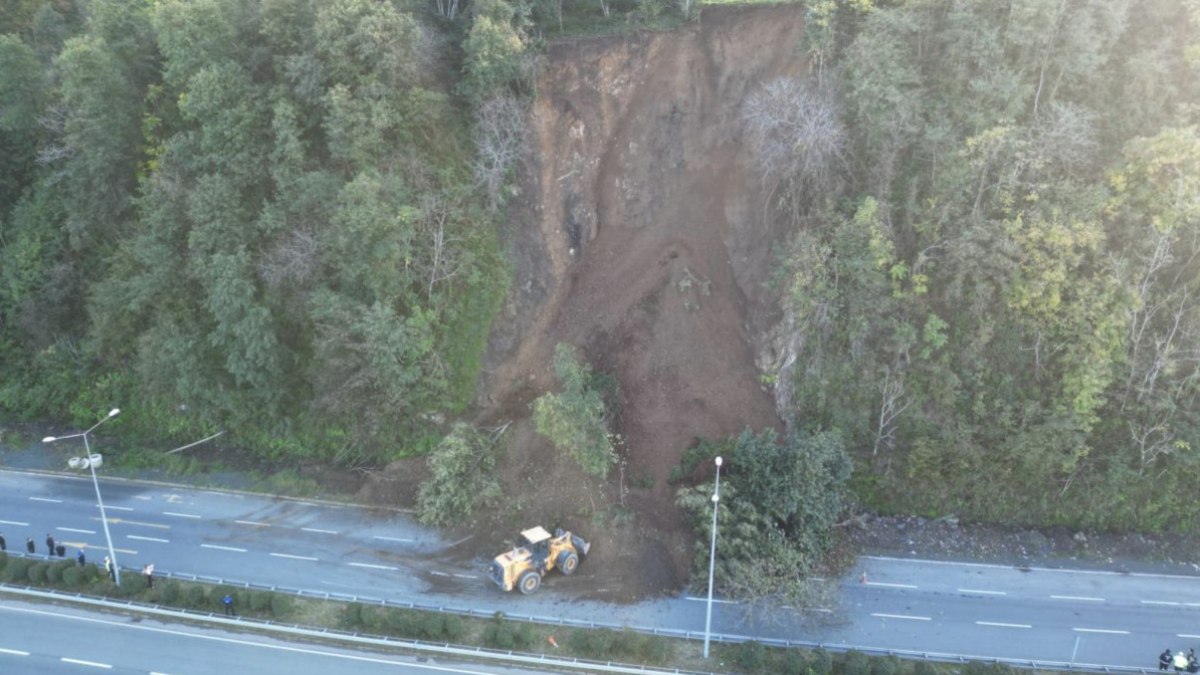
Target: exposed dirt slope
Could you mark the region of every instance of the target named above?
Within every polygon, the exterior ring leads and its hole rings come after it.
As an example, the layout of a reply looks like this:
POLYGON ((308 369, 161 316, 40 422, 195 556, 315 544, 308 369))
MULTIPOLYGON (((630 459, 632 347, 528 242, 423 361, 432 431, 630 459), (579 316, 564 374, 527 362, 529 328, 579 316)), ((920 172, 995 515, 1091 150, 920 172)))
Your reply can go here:
MULTIPOLYGON (((770 317, 764 280, 775 238, 762 217, 763 192, 742 145, 738 119, 746 95, 767 79, 805 71, 796 49, 802 30, 802 8, 791 5, 706 9, 700 22, 671 32, 575 41, 553 45, 531 118, 532 153, 512 208, 508 235, 516 282, 490 341, 480 401, 489 419, 527 421, 529 401, 556 385, 549 365, 554 345, 561 340, 581 348, 595 369, 616 373, 625 403, 618 430, 628 439, 629 475, 638 486, 627 496, 640 524, 654 530, 675 570, 650 575, 660 583, 676 583, 687 570, 679 568, 689 552, 688 528, 673 506, 674 488, 665 482, 670 469, 695 439, 778 425, 772 401, 760 384, 750 336, 770 317)), ((519 431, 521 444, 509 460, 509 483, 547 470, 552 453, 536 434, 519 431)), ((566 490, 556 497, 544 491, 533 497, 549 515, 576 512, 569 501, 583 498, 566 490)))

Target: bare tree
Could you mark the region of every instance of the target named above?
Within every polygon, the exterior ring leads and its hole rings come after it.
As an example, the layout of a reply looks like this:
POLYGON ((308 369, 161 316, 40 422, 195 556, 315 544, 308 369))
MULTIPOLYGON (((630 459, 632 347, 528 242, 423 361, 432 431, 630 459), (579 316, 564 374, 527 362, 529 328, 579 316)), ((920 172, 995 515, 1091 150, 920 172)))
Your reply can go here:
POLYGON ((742 122, 751 142, 755 161, 764 176, 775 181, 772 193, 782 185, 790 185, 799 192, 807 188, 820 189, 831 183, 837 166, 844 156, 847 134, 840 118, 840 111, 831 90, 794 78, 783 77, 769 81, 759 90, 748 97, 743 107, 742 122))
POLYGON ((896 421, 900 416, 912 403, 911 397, 906 396, 905 388, 902 379, 893 376, 893 372, 888 368, 884 381, 880 384, 881 404, 872 455, 877 455, 881 448, 891 449, 895 441, 895 433, 896 421))
POLYGON ((444 18, 450 20, 454 20, 458 13, 460 7, 459 0, 436 0, 436 3, 438 14, 444 18))
POLYGON ((511 95, 501 95, 482 102, 476 113, 474 137, 477 154, 474 170, 476 181, 486 190, 493 208, 499 204, 502 189, 510 171, 526 150, 525 105, 511 95))
POLYGON ((319 263, 319 248, 317 240, 312 233, 301 229, 295 229, 285 235, 262 256, 258 264, 258 274, 263 281, 273 288, 296 285, 304 285, 314 274, 319 263))
POLYGON ((427 294, 432 296, 436 284, 450 279, 457 275, 463 266, 461 258, 457 253, 456 244, 461 243, 461 238, 447 235, 447 225, 450 220, 450 209, 444 198, 430 195, 425 198, 423 206, 424 217, 421 223, 421 228, 429 243, 429 264, 427 294))

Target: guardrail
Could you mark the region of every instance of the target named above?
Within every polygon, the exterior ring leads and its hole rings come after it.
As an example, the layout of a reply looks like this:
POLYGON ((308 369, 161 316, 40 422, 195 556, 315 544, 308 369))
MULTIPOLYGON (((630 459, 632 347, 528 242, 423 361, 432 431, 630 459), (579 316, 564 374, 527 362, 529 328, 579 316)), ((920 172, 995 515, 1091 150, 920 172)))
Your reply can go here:
MULTIPOLYGON (((1115 665, 1008 658, 977 655, 895 649, 814 641, 767 638, 745 635, 712 633, 710 640, 733 644, 755 641, 768 647, 820 649, 835 653, 855 651, 874 656, 895 656, 899 658, 963 664, 973 661, 1008 665, 1025 669, 1154 675, 1155 669, 1115 665)), ((155 577, 281 593, 300 597, 451 614, 486 619, 495 615, 496 611, 388 599, 249 582, 206 575, 156 570, 155 577)), ((704 632, 664 628, 623 625, 602 622, 504 612, 505 619, 541 624, 589 629, 633 630, 640 633, 679 639, 704 640, 704 632)), ((415 649, 429 647, 430 643, 320 628, 291 625, 293 629, 306 631, 305 635, 356 636, 415 649)), ((610 662, 605 663, 569 658, 560 661, 596 669, 621 668, 610 672, 663 673, 691 674, 698 671, 670 670, 610 662)), ((127 607, 152 608, 226 621, 231 620, 214 614, 104 598, 104 601, 127 607)), ((53 590, 0 584, 0 589, 20 588, 76 598, 97 598, 53 590)), ((463 654, 490 653, 516 655, 521 653, 463 647, 463 654)), ((237 617, 242 624, 254 623, 273 626, 290 626, 275 622, 237 617)), ((45 556, 10 550, 9 555, 41 560, 45 556)), ((524 654, 521 658, 533 658, 536 662, 547 663, 539 654, 524 654)))

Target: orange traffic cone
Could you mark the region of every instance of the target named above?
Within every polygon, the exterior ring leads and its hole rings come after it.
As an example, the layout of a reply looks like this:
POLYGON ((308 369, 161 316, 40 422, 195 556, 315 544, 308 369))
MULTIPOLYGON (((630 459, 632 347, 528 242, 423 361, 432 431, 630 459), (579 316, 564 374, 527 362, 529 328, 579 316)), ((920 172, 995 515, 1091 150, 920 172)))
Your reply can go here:
POLYGON ((558 648, 559 646, 556 641, 553 635, 549 635, 551 636, 548 636, 547 640, 553 647, 558 648))

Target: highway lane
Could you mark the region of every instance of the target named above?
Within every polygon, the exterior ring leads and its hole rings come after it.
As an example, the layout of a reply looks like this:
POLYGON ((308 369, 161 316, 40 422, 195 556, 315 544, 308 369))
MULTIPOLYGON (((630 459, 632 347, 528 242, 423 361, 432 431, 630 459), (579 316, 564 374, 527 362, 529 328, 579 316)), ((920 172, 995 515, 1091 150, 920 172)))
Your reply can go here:
POLYGON ((224 632, 210 628, 162 623, 156 620, 7 601, 0 608, 0 672, 16 675, 29 674, 78 675, 92 673, 130 673, 168 675, 210 675, 214 673, 287 673, 291 675, 327 675, 331 672, 352 672, 367 675, 511 675, 548 672, 505 666, 463 663, 439 658, 407 656, 371 651, 357 651, 324 645, 280 640, 254 634, 224 632))
MULTIPOLYGON (((399 513, 249 495, 105 480, 101 489, 116 521, 111 527, 124 564, 135 568, 152 561, 161 569, 303 588, 483 610, 695 631, 703 630, 704 603, 695 598, 660 599, 629 606, 578 600, 571 593, 571 580, 552 575, 536 596, 503 595, 482 576, 486 559, 463 559, 452 545, 399 513)), ((1054 660, 1144 666, 1164 647, 1200 646, 1200 578, 1058 570, 866 557, 841 584, 841 603, 836 607, 755 617, 734 604, 719 603, 714 611, 714 633, 818 641, 847 645, 998 657, 1054 660)), ((40 545, 45 532, 62 533, 62 540, 86 544, 89 558, 104 555, 90 480, 0 471, 0 527, 14 547, 28 531, 40 545)))

